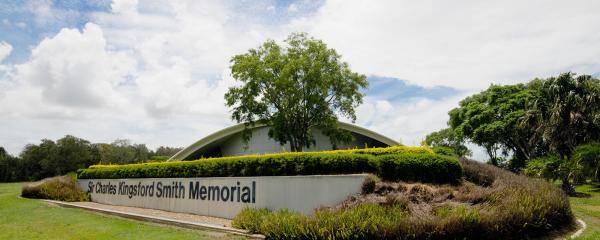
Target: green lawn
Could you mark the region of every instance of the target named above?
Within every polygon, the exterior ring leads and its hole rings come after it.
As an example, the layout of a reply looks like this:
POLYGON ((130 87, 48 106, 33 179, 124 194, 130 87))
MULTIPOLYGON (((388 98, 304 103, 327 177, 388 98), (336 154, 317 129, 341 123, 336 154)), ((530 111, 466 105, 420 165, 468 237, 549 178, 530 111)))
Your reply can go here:
POLYGON ((576 187, 576 191, 581 193, 590 194, 592 197, 571 197, 570 200, 572 209, 576 216, 586 222, 587 228, 584 232, 582 236, 576 239, 587 239, 591 240, 600 239, 600 185, 582 185, 576 187))
POLYGON ((39 200, 19 198, 21 183, 0 183, 0 239, 203 239, 226 238, 232 237, 222 234, 191 230, 143 222, 98 214, 79 209, 63 208, 49 205, 39 200))

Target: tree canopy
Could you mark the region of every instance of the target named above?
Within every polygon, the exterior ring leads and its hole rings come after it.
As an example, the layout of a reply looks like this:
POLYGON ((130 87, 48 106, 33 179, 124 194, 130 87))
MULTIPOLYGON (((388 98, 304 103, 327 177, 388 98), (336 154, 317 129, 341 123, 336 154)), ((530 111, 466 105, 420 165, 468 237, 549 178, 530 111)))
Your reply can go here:
POLYGON ((95 143, 70 135, 68 135, 55 141, 48 139, 44 139, 38 144, 27 144, 18 157, 12 156, 6 152, 4 148, 0 147, 0 182, 40 180, 39 179, 65 174, 95 164, 115 164, 136 163, 144 161, 155 161, 166 160, 169 156, 182 149, 162 146, 155 151, 150 151, 145 144, 136 144, 132 143, 128 140, 117 140, 110 144, 104 143, 95 143))
MULTIPOLYGON (((590 155, 574 153, 579 146, 600 140, 600 80, 588 75, 578 75, 568 72, 555 77, 543 79, 535 79, 525 84, 505 85, 493 85, 481 92, 468 97, 461 101, 458 107, 449 112, 450 119, 448 123, 458 139, 464 139, 484 147, 489 155, 491 164, 503 166, 518 172, 527 166, 527 174, 563 180, 565 190, 569 190, 568 181, 584 173, 594 172, 594 178, 597 178, 598 162, 590 155), (511 158, 505 164, 499 159, 498 152, 511 158), (584 160, 577 160, 578 156, 586 156, 584 160)), ((581 149, 596 149, 589 146, 581 149)))
POLYGON ((350 134, 338 128, 338 116, 346 117, 352 121, 356 120, 355 107, 362 103, 363 95, 360 90, 367 87, 368 83, 364 75, 351 71, 348 64, 342 61, 340 55, 320 40, 309 37, 301 32, 290 35, 285 41, 286 45, 280 45, 270 39, 255 49, 251 49, 246 53, 234 56, 231 60, 231 72, 233 77, 243 84, 232 88, 225 94, 226 105, 232 109, 232 119, 246 124, 245 139, 249 139, 249 127, 257 123, 269 125, 269 136, 283 145, 289 143, 292 151, 298 151, 315 144, 311 129, 318 129, 328 136, 333 144, 350 139, 350 134))

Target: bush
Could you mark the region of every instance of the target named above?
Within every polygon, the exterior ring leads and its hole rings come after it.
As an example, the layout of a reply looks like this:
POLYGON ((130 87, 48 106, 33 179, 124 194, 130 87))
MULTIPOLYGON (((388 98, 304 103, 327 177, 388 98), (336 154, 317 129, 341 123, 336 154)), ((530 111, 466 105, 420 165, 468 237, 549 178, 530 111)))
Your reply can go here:
POLYGON ((76 180, 71 176, 59 176, 61 177, 56 177, 44 179, 38 182, 27 184, 22 187, 22 191, 21 196, 27 198, 48 199, 71 202, 82 201, 89 201, 90 199, 88 194, 77 187, 76 180))
POLYGON ((443 146, 435 146, 437 147, 433 147, 432 149, 434 153, 447 156, 457 156, 453 149, 449 147, 443 146))
POLYGON ((231 157, 204 159, 192 161, 183 161, 160 163, 150 163, 123 165, 97 165, 78 171, 78 177, 82 179, 152 178, 187 177, 221 177, 244 176, 278 176, 301 175, 336 174, 371 173, 378 174, 382 179, 443 183, 460 181, 463 173, 458 159, 429 153, 425 154, 411 153, 395 154, 376 156, 362 154, 341 152, 337 153, 325 152, 306 152, 304 153, 288 153, 231 157))
POLYGON ((391 146, 393 147, 377 148, 366 148, 358 149, 340 150, 324 151, 324 153, 350 153, 365 154, 377 156, 383 155, 394 154, 404 154, 408 153, 419 154, 431 154, 435 152, 427 147, 400 146, 391 146))
POLYGON ((546 235, 550 231, 559 229, 572 223, 573 218, 569 205, 568 199, 560 189, 544 181, 517 175, 486 164, 465 160, 460 160, 464 167, 465 178, 470 179, 477 183, 465 182, 461 185, 438 185, 410 184, 394 182, 377 182, 374 191, 366 195, 352 197, 337 207, 317 210, 312 216, 308 216, 283 210, 275 211, 246 209, 233 219, 233 226, 264 234, 269 239, 527 239, 546 235))
POLYGON ((377 183, 381 181, 377 176, 370 174, 369 174, 364 181, 361 187, 361 193, 363 194, 367 194, 372 193, 375 189, 377 183))

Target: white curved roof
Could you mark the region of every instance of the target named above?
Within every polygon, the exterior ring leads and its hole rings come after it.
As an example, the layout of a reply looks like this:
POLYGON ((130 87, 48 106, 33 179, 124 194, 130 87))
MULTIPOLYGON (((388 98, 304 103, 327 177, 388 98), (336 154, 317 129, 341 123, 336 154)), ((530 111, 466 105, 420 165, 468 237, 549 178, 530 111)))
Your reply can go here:
MULTIPOLYGON (((185 159, 189 156, 201 149, 215 142, 220 140, 225 139, 235 134, 240 133, 244 130, 244 124, 242 123, 221 130, 207 136, 201 139, 187 147, 183 149, 171 157, 169 160, 178 160, 185 159)), ((389 138, 370 130, 349 123, 339 122, 339 126, 340 128, 356 134, 371 138, 390 146, 400 145, 399 143, 389 138)), ((250 128, 256 128, 266 126, 261 124, 256 124, 250 128)))

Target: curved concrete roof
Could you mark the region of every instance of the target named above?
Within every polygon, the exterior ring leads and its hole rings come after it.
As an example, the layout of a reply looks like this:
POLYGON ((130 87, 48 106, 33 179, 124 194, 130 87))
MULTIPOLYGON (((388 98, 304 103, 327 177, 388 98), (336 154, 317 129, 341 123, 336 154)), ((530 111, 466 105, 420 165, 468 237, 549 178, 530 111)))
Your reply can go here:
MULTIPOLYGON (((201 139, 172 156, 169 160, 179 160, 184 159, 199 150, 210 144, 220 140, 231 136, 237 133, 241 133, 244 129, 244 122, 221 130, 207 136, 201 139)), ((356 125, 342 122, 339 122, 338 126, 342 129, 349 131, 353 133, 365 136, 376 140, 390 146, 401 145, 394 140, 370 130, 356 125)), ((265 126, 264 124, 256 124, 250 128, 257 128, 265 126)))

